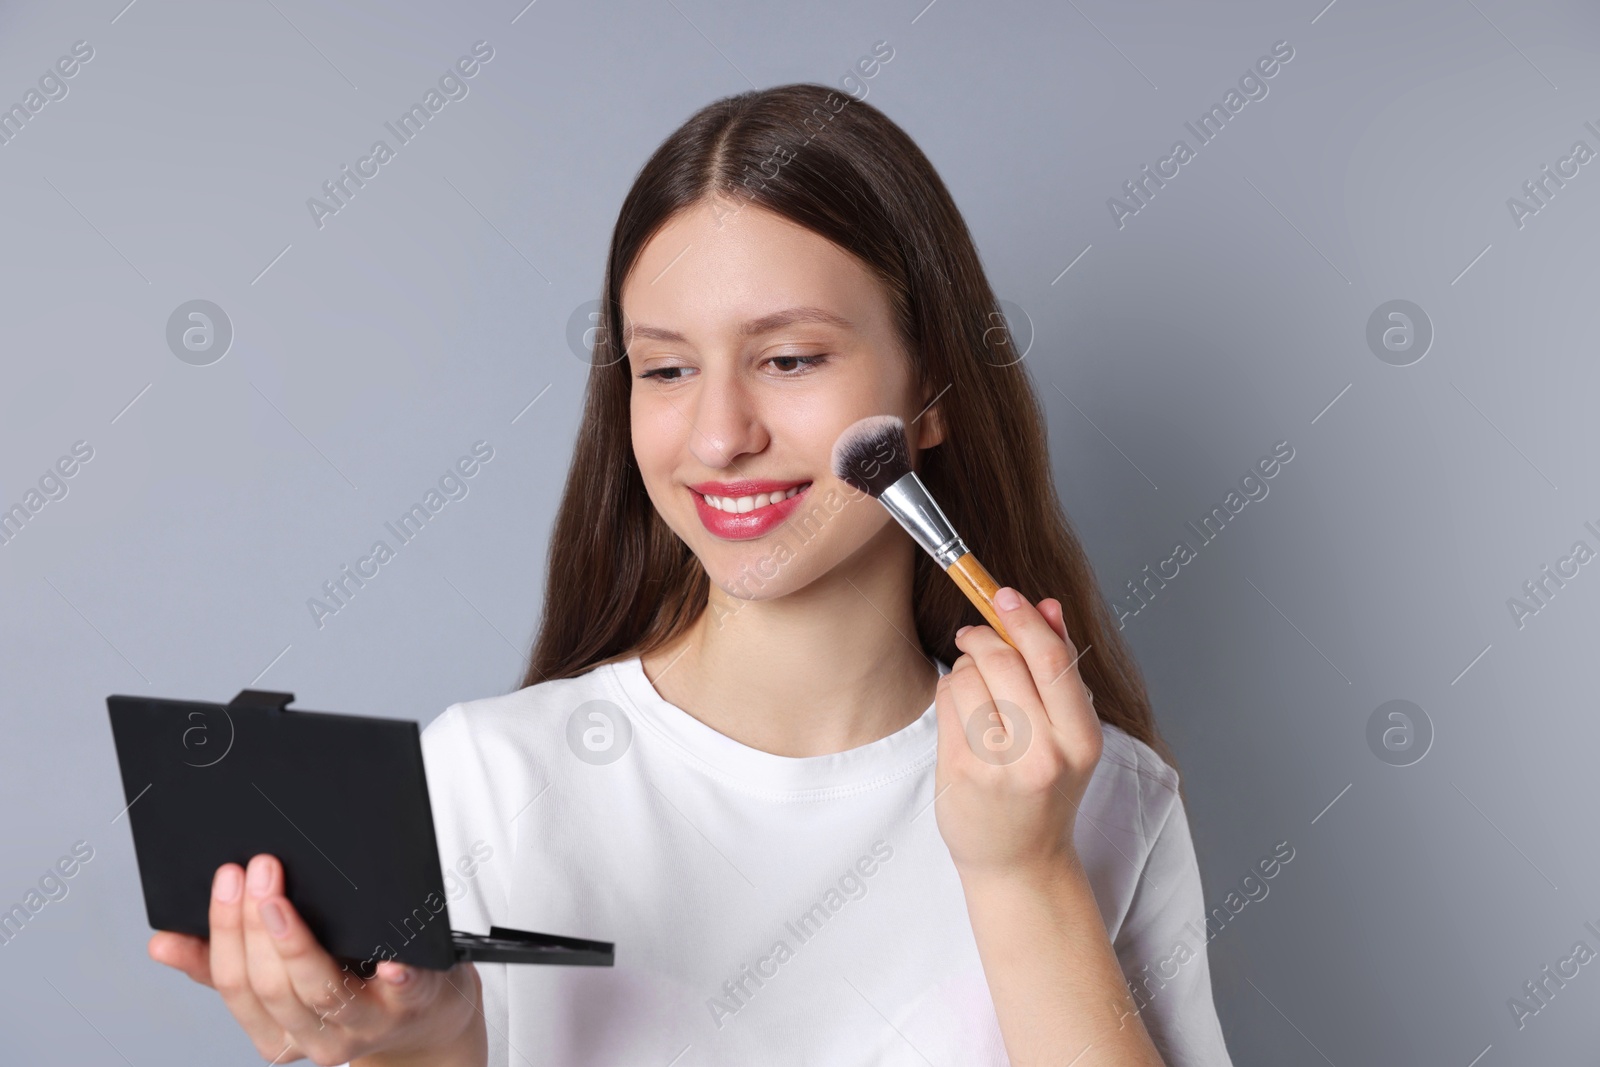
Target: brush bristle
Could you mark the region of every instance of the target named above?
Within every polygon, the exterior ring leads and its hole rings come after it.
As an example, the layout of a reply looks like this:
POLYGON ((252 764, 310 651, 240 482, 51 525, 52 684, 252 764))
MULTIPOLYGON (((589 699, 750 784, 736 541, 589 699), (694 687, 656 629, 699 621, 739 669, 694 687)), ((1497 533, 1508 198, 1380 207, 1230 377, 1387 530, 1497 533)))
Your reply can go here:
POLYGON ((835 475, 853 487, 875 498, 912 470, 904 421, 895 415, 878 415, 862 419, 843 430, 833 447, 831 467, 835 475))

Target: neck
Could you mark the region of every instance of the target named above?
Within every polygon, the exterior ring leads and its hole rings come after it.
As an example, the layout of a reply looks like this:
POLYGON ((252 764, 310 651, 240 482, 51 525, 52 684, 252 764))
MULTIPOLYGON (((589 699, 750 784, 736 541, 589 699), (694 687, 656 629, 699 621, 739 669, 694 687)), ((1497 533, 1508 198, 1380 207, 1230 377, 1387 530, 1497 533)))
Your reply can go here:
POLYGON ((740 600, 712 583, 707 608, 678 640, 641 658, 646 674, 660 696, 721 733, 749 747, 779 755, 801 757, 841 752, 885 737, 912 723, 932 702, 937 668, 918 646, 911 600, 916 546, 892 525, 849 560, 794 593, 766 600, 740 600))

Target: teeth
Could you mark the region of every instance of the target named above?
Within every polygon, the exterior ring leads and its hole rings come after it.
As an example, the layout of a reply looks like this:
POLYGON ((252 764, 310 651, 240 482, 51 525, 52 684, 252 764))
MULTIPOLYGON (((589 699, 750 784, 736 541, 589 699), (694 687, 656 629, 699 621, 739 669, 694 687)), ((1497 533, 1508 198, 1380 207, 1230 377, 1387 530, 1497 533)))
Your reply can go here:
POLYGON ((703 498, 711 506, 729 513, 745 513, 790 498, 805 488, 811 483, 805 483, 786 490, 737 498, 718 497, 707 494, 703 498))

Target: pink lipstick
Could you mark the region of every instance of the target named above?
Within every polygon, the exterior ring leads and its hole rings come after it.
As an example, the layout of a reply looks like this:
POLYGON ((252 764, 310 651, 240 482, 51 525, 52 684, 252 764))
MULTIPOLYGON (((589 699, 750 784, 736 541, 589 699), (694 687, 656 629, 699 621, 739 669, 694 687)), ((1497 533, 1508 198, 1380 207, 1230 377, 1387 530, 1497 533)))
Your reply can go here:
POLYGON ((728 482, 702 482, 688 487, 703 525, 713 535, 726 540, 747 540, 761 537, 784 523, 810 491, 811 481, 757 479, 728 482), (748 507, 742 511, 723 510, 736 505, 748 507), (708 496, 722 502, 722 508, 708 501, 708 496), (785 494, 799 486, 791 496, 785 494))

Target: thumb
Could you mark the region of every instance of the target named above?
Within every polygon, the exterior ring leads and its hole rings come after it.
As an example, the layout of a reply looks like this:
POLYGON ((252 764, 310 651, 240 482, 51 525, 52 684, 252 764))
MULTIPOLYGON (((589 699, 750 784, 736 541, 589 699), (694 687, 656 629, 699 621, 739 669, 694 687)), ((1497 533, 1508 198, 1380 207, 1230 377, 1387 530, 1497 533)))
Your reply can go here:
POLYGON ((431 983, 427 979, 429 971, 392 960, 384 960, 378 964, 373 978, 367 983, 385 1004, 399 1006, 425 1002, 431 998, 431 983))

